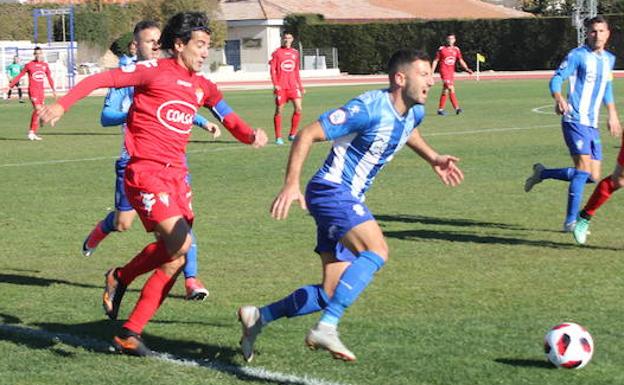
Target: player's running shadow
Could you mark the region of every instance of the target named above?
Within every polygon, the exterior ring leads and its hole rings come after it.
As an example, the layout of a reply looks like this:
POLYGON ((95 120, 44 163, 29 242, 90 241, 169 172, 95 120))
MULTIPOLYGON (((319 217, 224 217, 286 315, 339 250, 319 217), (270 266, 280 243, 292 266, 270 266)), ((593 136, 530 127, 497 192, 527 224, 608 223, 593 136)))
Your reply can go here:
POLYGON ((460 218, 440 218, 417 215, 385 215, 375 215, 376 219, 381 222, 391 222, 414 223, 429 225, 442 225, 464 227, 472 227, 491 228, 522 231, 535 231, 523 227, 511 224, 491 222, 478 221, 470 219, 460 218))
POLYGON ((545 360, 526 359, 508 358, 498 358, 493 361, 498 363, 518 367, 526 367, 548 369, 554 369, 554 366, 545 360))
MULTIPOLYGON (((47 287, 58 284, 91 289, 103 289, 103 285, 96 285, 80 283, 59 279, 54 279, 31 276, 27 275, 7 274, 0 273, 0 283, 28 286, 34 286, 47 287)), ((168 298, 185 299, 185 296, 177 294, 169 294, 168 298)), ((140 288, 132 288, 127 290, 127 292, 140 292, 140 288)))
MULTIPOLYGON (((155 358, 174 364, 186 366, 195 366, 233 375, 245 381, 281 384, 303 385, 309 383, 305 379, 293 378, 283 378, 276 379, 268 377, 265 371, 240 366, 234 358, 240 356, 238 349, 194 341, 170 339, 145 333, 143 337, 147 345, 156 352, 155 358)), ((11 335, 10 338, 21 344, 26 344, 35 349, 49 349, 55 345, 61 343, 97 353, 110 353, 112 348, 110 342, 115 332, 119 330, 120 323, 103 320, 77 324, 45 323, 34 324, 38 329, 17 325, 0 325, 0 339, 5 338, 5 334, 11 335)))
MULTIPOLYGON (((405 240, 436 240, 467 243, 486 244, 519 245, 539 247, 545 247, 557 249, 577 249, 580 247, 573 243, 565 243, 542 240, 536 240, 508 237, 489 235, 478 235, 469 233, 453 231, 435 230, 406 230, 402 231, 385 231, 384 234, 387 237, 405 240)), ((621 248, 594 246, 589 245, 582 248, 585 249, 615 251, 621 251, 621 248)))

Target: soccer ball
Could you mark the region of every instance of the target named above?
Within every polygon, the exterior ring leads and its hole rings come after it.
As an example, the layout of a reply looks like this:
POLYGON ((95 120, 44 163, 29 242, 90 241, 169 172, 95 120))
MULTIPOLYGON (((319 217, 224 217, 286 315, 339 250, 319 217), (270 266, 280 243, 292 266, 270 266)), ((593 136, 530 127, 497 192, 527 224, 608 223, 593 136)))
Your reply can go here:
POLYGON ((558 368, 579 369, 587 365, 591 359, 593 354, 594 346, 592 337, 588 331, 580 325, 570 322, 566 322, 553 327, 546 334, 544 338, 544 348, 548 360, 558 368))

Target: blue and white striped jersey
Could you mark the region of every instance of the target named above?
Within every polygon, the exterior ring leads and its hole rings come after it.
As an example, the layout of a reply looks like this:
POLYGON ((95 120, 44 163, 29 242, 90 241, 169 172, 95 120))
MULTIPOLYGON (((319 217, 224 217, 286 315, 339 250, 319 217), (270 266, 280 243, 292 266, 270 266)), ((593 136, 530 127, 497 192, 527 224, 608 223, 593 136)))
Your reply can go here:
POLYGON ((570 108, 569 112, 562 117, 565 122, 579 123, 586 126, 597 128, 600 108, 602 101, 606 104, 613 103, 612 81, 613 77, 612 72, 615 62, 615 56, 606 50, 599 54, 594 52, 586 44, 570 51, 565 59, 559 66, 550 82, 550 92, 561 92, 563 81, 569 78, 569 86, 568 101, 570 108))
POLYGON ((113 88, 109 89, 104 102, 104 106, 101 115, 101 123, 104 127, 113 126, 121 126, 122 140, 120 159, 125 160, 129 160, 130 157, 125 146, 125 140, 126 122, 128 111, 133 102, 134 90, 133 86, 115 89, 113 88))
POLYGON ((324 164, 313 177, 314 181, 322 183, 325 181, 342 185, 349 189, 352 195, 361 201, 365 199, 364 195, 381 169, 393 159, 395 153, 403 147, 413 131, 424 119, 424 105, 414 105, 403 118, 398 114, 391 101, 389 89, 367 92, 352 100, 340 108, 326 112, 318 119, 324 130, 326 138, 333 141, 333 147, 324 164))

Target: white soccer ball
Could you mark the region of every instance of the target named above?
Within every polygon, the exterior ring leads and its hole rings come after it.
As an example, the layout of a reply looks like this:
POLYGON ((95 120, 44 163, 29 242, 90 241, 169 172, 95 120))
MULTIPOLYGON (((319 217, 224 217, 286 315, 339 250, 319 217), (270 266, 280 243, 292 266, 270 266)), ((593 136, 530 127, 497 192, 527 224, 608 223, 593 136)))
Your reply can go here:
POLYGON ((583 327, 575 323, 570 322, 566 322, 553 327, 546 334, 544 338, 544 348, 548 360, 558 368, 577 369, 582 368, 588 364, 592 357, 594 349, 593 339, 589 332, 583 327))

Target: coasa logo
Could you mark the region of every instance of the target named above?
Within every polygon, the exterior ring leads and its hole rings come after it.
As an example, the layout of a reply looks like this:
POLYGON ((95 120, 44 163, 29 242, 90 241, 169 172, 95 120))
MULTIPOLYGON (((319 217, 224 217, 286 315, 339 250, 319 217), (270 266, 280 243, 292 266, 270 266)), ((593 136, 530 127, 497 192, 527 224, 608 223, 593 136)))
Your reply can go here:
POLYGON ((456 61, 456 58, 453 56, 449 56, 444 59, 444 63, 447 65, 454 65, 456 61))
POLYGON ((282 62, 280 66, 283 71, 292 72, 295 68, 295 64, 294 60, 290 59, 287 59, 282 62))
POLYGON ((174 100, 163 103, 157 110, 156 114, 159 121, 162 125, 168 129, 181 134, 190 134, 194 117, 197 111, 197 107, 184 101, 174 100))
POLYGON ((44 71, 38 70, 40 71, 35 71, 32 76, 32 79, 39 82, 43 82, 45 77, 46 76, 44 71))

